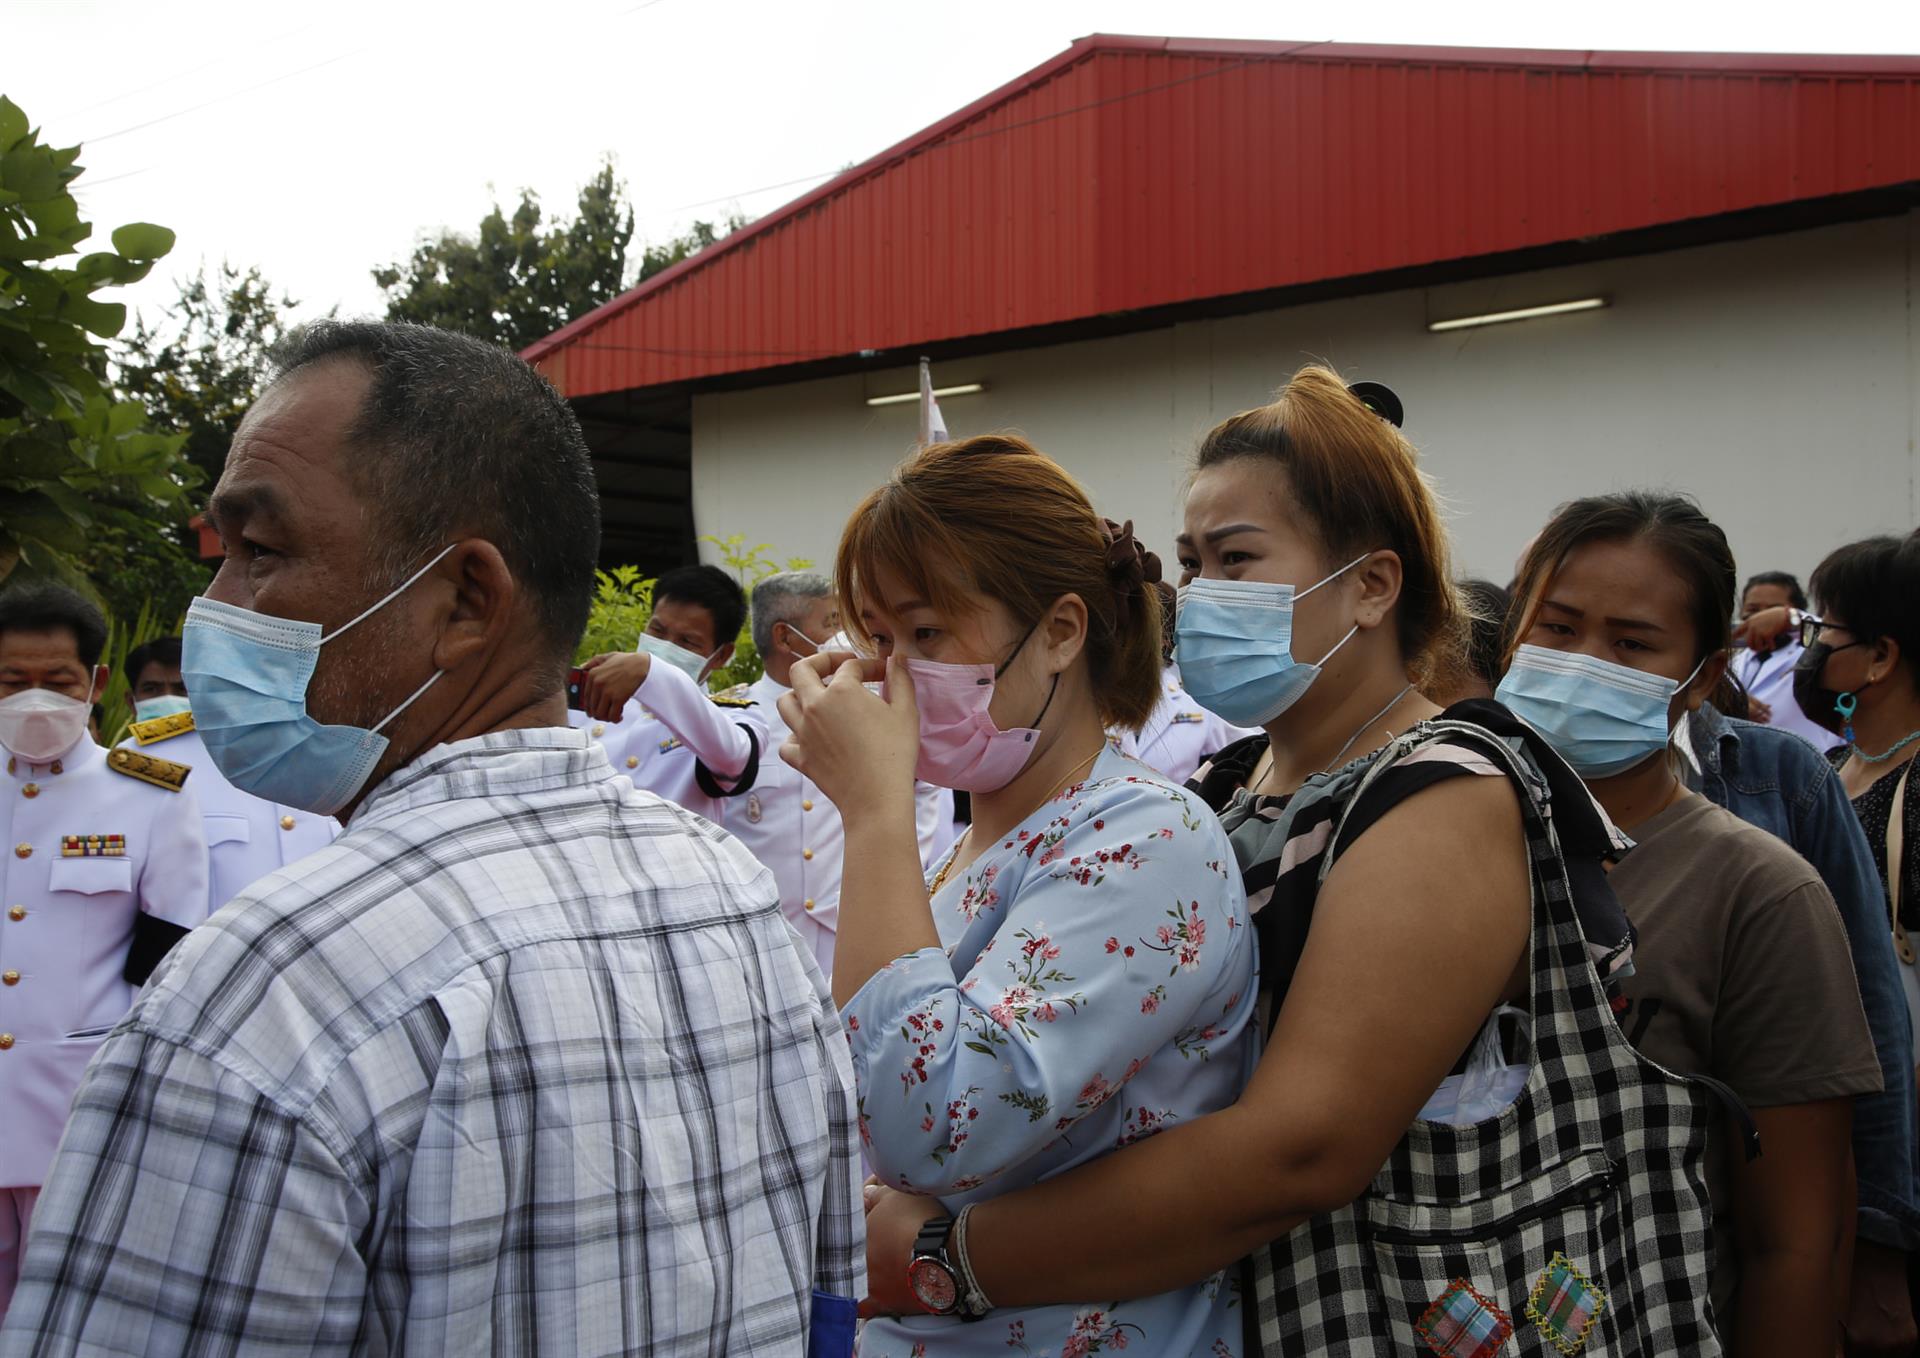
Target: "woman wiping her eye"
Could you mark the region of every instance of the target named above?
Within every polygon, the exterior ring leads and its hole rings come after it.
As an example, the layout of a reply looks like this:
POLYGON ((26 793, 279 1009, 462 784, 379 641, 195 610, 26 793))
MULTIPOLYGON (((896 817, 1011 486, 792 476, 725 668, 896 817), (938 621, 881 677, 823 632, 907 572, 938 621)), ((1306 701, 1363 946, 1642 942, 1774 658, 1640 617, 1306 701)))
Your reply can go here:
POLYGON ((1721 1080, 1751 1110, 1763 1155, 1746 1158, 1732 1123, 1715 1123, 1706 1158, 1717 1242, 1712 1295, 1731 1354, 1832 1353, 1838 1333, 1853 1219, 1849 1147, 1852 1095, 1879 1090, 1882 1076, 1864 1016, 1842 921, 1819 875, 1784 843, 1686 789, 1667 750, 1672 729, 1712 694, 1725 673, 1736 587, 1734 559, 1722 532, 1687 499, 1639 492, 1581 499, 1561 508, 1527 553, 1516 588, 1514 649, 1497 697, 1557 748, 1635 845, 1609 879, 1637 929, 1636 972, 1624 981, 1623 1027, 1642 1052, 1672 1071, 1721 1080))
MULTIPOLYGON (((801 662, 781 706, 794 732, 783 753, 840 806, 847 835, 834 989, 849 1031, 867 1155, 879 1176, 925 1206, 908 1269, 922 1315, 870 1323, 861 1342, 864 1358, 1098 1352, 1126 1347, 1157 1356, 1239 1352, 1234 1294, 1217 1272, 1124 1299, 1098 1283, 1051 1304, 993 1312, 966 1265, 970 1207, 1231 1104, 1244 1083, 1254 1049, 1254 947, 1231 850, 1219 824, 1196 798, 1108 746, 1106 727, 1138 728, 1160 696, 1159 567, 1123 527, 1104 523, 1060 467, 1014 438, 984 438, 922 450, 852 514, 835 563, 844 616, 880 662, 828 655, 801 662), (912 816, 914 777, 972 793, 973 825, 926 883, 921 876, 912 816), (885 675, 884 698, 861 685, 885 675)), ((1030 1242, 1039 1255, 1074 1248, 1066 1237, 1030 1242)))

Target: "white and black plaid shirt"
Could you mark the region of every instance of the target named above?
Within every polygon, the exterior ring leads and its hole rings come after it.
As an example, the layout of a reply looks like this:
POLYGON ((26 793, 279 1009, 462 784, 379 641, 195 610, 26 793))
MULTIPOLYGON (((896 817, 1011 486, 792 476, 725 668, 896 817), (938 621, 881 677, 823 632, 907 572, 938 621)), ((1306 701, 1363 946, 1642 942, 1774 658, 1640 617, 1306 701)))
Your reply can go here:
POLYGON ((182 944, 91 1067, 40 1201, 21 1283, 0 1342, 0 1354, 513 1354, 802 1355, 813 1290, 861 1296, 864 1271, 853 1083, 846 1041, 821 979, 782 919, 771 874, 716 828, 620 780, 583 734, 552 728, 500 733, 435 749, 379 786, 333 846, 258 883, 182 944))

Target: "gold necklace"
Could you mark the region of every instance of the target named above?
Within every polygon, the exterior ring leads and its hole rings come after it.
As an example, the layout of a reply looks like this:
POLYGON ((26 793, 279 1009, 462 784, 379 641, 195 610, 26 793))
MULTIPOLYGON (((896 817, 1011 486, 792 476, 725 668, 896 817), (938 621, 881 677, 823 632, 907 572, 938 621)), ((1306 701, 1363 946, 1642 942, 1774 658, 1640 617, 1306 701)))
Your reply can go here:
MULTIPOLYGON (((930 899, 940 892, 969 842, 973 827, 970 823, 955 844, 946 861, 935 876, 928 889, 930 899)), ((1045 794, 1038 805, 1043 806, 1052 800, 1076 775, 1096 761, 1105 743, 1103 739, 1102 745, 1086 758, 1078 763, 1045 794)))

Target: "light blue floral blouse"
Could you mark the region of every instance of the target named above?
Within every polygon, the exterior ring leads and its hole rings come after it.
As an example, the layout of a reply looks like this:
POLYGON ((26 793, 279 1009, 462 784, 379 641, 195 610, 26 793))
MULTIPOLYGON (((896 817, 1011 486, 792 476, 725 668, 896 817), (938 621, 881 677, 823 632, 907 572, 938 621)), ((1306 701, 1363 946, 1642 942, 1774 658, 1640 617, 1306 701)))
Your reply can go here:
MULTIPOLYGON (((1107 750, 1082 783, 1066 789, 945 884, 930 904, 944 946, 903 956, 870 978, 844 1009, 860 1098, 860 1127, 872 1165, 885 1182, 942 1199, 948 1210, 1019 1189, 1172 1126, 1234 1103, 1250 1073, 1256 1052, 1253 939, 1232 847, 1206 805, 1131 758, 1107 750)), ((1065 1358, 1131 1348, 1142 1355, 1226 1357, 1241 1352, 1238 1300, 1224 1273, 1196 1286, 1143 1299, 999 1310, 977 1324, 925 1316, 871 1322, 861 1342, 862 1358, 1041 1355, 1065 1358)), ((1064 1235, 1031 1242, 1036 1253, 1075 1248, 1064 1235)))

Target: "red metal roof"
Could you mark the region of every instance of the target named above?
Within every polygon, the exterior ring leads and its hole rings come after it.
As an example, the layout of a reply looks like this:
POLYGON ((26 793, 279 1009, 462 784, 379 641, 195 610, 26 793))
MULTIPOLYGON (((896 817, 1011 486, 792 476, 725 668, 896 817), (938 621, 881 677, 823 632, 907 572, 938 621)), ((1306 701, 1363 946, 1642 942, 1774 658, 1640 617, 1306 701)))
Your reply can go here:
POLYGON ((1197 40, 1096 35, 531 346, 524 353, 571 397, 785 366, 1474 257, 1920 180, 1920 58, 1573 52, 1197 40))

